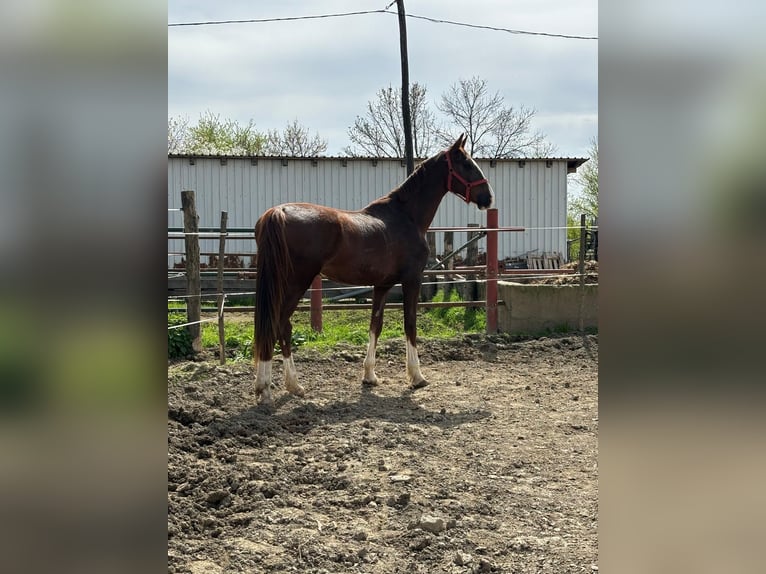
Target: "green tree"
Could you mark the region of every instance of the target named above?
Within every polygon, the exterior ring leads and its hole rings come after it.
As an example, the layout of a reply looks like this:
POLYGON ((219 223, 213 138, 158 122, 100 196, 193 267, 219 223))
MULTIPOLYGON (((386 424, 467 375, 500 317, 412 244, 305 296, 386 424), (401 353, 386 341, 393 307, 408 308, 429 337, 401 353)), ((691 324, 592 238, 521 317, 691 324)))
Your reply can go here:
POLYGON ((594 137, 591 141, 591 146, 589 152, 589 161, 582 165, 573 178, 573 181, 580 186, 579 191, 573 195, 569 202, 568 211, 572 218, 576 220, 579 226, 579 216, 584 213, 593 219, 598 218, 598 140, 594 137))
MULTIPOLYGON (((578 172, 573 177, 573 181, 581 188, 574 192, 568 202, 567 217, 567 237, 568 241, 579 240, 580 234, 581 215, 585 213, 587 222, 592 224, 598 216, 598 139, 592 138, 589 153, 589 160, 579 168, 578 172)), ((572 260, 576 257, 571 252, 568 257, 572 260)))
POLYGON ((267 140, 267 136, 257 131, 253 119, 246 124, 242 125, 232 119, 221 119, 220 115, 207 111, 201 115, 197 124, 189 127, 184 149, 185 153, 205 155, 213 154, 250 156, 255 155, 262 155, 267 140))
POLYGON ((168 153, 182 154, 252 156, 265 155, 272 155, 312 157, 320 155, 326 151, 328 143, 317 134, 311 137, 307 128, 299 124, 297 118, 281 132, 274 130, 264 133, 257 130, 252 119, 245 125, 230 119, 222 119, 220 115, 208 111, 200 115, 199 121, 194 125, 190 125, 187 117, 168 118, 168 153))

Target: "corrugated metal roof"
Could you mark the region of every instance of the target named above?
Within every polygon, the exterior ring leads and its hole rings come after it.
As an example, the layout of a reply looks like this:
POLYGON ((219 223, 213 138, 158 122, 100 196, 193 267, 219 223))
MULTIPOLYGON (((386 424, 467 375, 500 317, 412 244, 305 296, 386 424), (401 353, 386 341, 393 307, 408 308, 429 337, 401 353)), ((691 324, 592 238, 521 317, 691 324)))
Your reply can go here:
MULTIPOLYGON (((189 154, 185 153, 177 154, 168 153, 169 158, 241 159, 288 160, 337 160, 398 161, 405 162, 405 158, 389 157, 363 156, 283 156, 249 155, 209 154, 189 154)), ((579 161, 581 165, 586 162, 589 158, 567 157, 528 157, 494 158, 473 156, 474 160, 506 162, 517 161, 579 161)), ((414 158, 416 162, 421 162, 428 158, 414 158)))
MULTIPOLYGON (((400 162, 402 166, 406 165, 406 158, 363 156, 277 156, 255 155, 197 154, 168 154, 168 158, 209 159, 219 159, 223 160, 234 159, 248 159, 256 161, 260 160, 299 161, 309 160, 314 161, 330 160, 339 161, 363 161, 376 162, 383 161, 400 162)), ((558 162, 563 161, 567 162, 568 173, 573 173, 590 158, 570 157, 545 157, 533 158, 527 157, 505 158, 496 158, 474 157, 475 161, 490 162, 518 162, 522 161, 539 162, 554 161, 558 162)), ((428 158, 415 158, 415 164, 419 163, 428 158)))

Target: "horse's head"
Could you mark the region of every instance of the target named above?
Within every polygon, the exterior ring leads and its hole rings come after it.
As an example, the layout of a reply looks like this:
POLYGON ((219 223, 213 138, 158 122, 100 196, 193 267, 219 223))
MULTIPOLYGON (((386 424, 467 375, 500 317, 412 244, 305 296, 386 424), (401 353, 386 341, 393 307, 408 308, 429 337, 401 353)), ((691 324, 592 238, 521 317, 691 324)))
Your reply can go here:
POLYGON ((488 181, 476 163, 464 149, 466 137, 463 133, 445 153, 448 171, 447 180, 447 189, 464 199, 467 203, 474 202, 480 210, 491 208, 494 201, 494 193, 488 181))

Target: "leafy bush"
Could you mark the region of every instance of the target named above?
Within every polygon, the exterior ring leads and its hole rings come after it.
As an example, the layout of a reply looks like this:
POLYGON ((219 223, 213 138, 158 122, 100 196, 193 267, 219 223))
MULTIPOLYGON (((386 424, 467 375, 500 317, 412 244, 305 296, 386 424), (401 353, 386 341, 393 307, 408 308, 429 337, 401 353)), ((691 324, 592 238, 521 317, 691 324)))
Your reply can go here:
MULTIPOLYGON (((172 329, 168 328, 168 357, 173 359, 184 358, 193 353, 192 342, 192 338, 187 326, 172 329)), ((168 313, 168 327, 182 324, 186 322, 186 315, 181 313, 168 313)))

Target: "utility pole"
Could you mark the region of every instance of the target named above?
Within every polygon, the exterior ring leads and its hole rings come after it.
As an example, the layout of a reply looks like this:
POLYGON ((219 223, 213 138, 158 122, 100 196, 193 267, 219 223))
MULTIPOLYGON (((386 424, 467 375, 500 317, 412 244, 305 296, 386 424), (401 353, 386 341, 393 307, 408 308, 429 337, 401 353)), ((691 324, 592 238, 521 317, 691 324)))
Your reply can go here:
POLYGON ((397 0, 398 16, 400 35, 400 52, 401 58, 402 90, 401 94, 402 106, 402 114, 405 144, 405 155, 408 177, 414 170, 413 145, 409 95, 409 77, 407 47, 406 18, 404 4, 404 0, 397 0))

